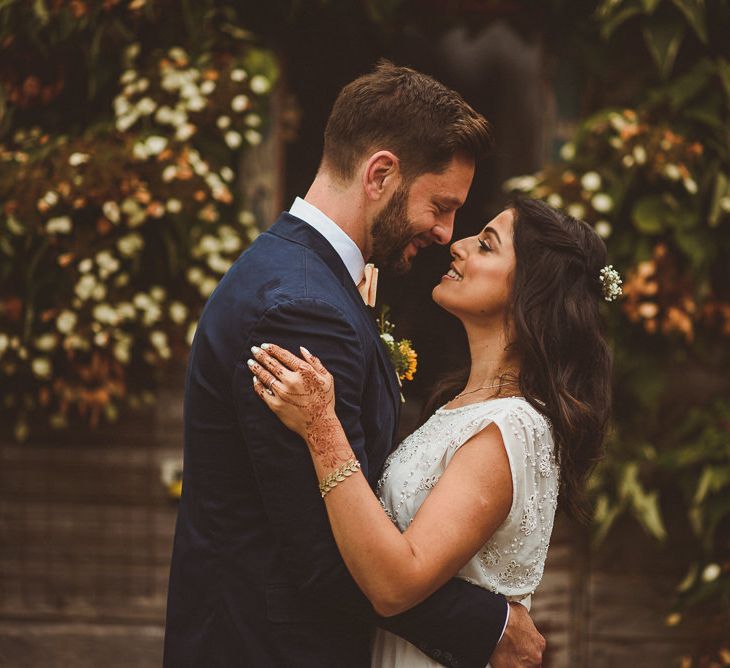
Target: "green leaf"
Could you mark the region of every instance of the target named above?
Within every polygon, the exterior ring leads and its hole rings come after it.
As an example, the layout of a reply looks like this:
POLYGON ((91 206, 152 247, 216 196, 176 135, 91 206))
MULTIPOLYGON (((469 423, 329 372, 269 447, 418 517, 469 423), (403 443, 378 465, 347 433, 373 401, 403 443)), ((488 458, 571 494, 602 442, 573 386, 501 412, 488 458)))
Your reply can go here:
POLYGON ((45 4, 44 0, 35 0, 33 4, 33 10, 40 24, 44 25, 48 24, 49 20, 49 14, 45 4))
POLYGON ((661 0, 640 0, 646 14, 653 14, 659 4, 660 4, 661 0))
POLYGON ((640 13, 640 9, 637 7, 630 7, 623 10, 607 21, 602 25, 600 33, 602 38, 606 41, 608 41, 616 30, 631 17, 640 13))
POLYGON ((644 234, 653 235, 661 233, 664 229, 664 223, 667 211, 667 208, 661 197, 657 195, 652 195, 640 199, 634 206, 631 215, 632 221, 637 230, 644 234))
POLYGON ((662 79, 666 79, 672 71, 677 55, 685 33, 685 26, 677 20, 660 21, 646 25, 643 29, 644 38, 649 51, 657 67, 662 79))
POLYGON ((708 39, 706 23, 706 13, 704 0, 672 0, 673 4, 681 11, 699 39, 700 39, 704 45, 708 43, 708 39))
POLYGON ((722 199, 730 197, 730 177, 721 171, 718 171, 715 181, 708 219, 708 224, 712 227, 716 227, 722 216, 722 199))

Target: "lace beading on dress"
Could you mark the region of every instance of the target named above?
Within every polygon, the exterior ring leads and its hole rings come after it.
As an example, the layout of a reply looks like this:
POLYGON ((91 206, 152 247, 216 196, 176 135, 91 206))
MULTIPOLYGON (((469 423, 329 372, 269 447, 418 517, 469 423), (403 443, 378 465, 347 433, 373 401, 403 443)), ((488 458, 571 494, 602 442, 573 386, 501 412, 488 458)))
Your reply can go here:
MULTIPOLYGON (((510 464, 513 486, 513 501, 508 517, 484 546, 458 573, 459 577, 515 600, 523 600, 531 595, 541 580, 557 505, 559 473, 550 421, 521 397, 507 397, 476 403, 453 409, 441 408, 423 425, 406 439, 388 458, 376 491, 387 514, 402 532, 407 528, 430 491, 436 484, 459 447, 493 422, 500 430, 510 464)), ((375 642, 374 657, 380 657, 379 668, 391 664, 382 657, 398 657, 398 666, 429 666, 431 660, 405 641, 379 630, 375 642)))

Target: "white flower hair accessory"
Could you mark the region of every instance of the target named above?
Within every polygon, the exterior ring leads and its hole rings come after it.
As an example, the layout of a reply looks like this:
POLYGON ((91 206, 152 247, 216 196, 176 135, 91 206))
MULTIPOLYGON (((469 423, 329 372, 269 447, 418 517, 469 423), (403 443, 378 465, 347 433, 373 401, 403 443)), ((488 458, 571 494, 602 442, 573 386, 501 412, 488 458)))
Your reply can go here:
POLYGON ((608 302, 615 301, 622 293, 622 289, 621 287, 622 281, 618 272, 613 267, 613 265, 607 265, 601 269, 599 276, 599 280, 601 284, 603 297, 608 302))

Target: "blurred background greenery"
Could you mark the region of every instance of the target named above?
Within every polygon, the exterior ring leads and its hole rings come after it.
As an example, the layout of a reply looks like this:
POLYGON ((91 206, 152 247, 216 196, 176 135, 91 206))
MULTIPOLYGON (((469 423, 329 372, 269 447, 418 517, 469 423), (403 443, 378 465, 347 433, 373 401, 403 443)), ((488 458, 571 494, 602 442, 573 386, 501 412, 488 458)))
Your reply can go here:
MULTIPOLYGON (((262 3, 204 0, 0 0, 0 405, 6 437, 20 442, 82 431, 119 420, 154 400, 158 374, 185 357, 203 302, 241 250, 272 222, 247 198, 241 160, 265 140, 284 142, 282 207, 304 192, 317 166, 324 120, 338 88, 384 55, 432 73, 456 88, 495 123, 497 150, 480 172, 456 236, 484 223, 516 191, 542 198, 591 223, 608 244, 611 261, 624 277, 624 297, 606 309, 615 350, 615 411, 606 457, 591 481, 594 547, 600 552, 630 523, 643 528, 644 540, 681 571, 673 600, 666 600, 666 624, 681 627, 687 617, 704 620, 696 651, 676 658, 685 666, 730 665, 730 282, 730 8, 728 0, 550 0, 538 1, 278 0, 262 3), (500 22, 522 37, 514 60, 538 52, 540 94, 554 106, 532 109, 540 128, 497 120, 520 117, 517 104, 504 115, 497 106, 507 87, 530 87, 536 79, 498 80, 476 62, 495 34, 487 31, 500 22), (500 138, 512 131, 509 156, 500 138)), ((458 353, 439 349, 444 338, 460 336, 414 301, 427 298, 438 255, 433 254, 407 282, 385 289, 395 320, 419 351, 419 372, 409 394, 417 404, 429 382, 458 361, 458 353)))

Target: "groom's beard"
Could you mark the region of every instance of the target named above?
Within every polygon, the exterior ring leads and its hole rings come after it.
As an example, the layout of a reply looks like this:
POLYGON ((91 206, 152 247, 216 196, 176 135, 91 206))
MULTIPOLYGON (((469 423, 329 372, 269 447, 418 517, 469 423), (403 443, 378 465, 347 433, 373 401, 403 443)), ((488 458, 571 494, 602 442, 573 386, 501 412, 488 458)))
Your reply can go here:
POLYGON ((411 260, 404 257, 404 251, 413 238, 413 226, 407 215, 407 204, 409 189, 402 185, 396 191, 386 205, 375 217, 372 228, 372 259, 374 263, 383 268, 389 269, 396 274, 403 274, 411 268, 411 260))

